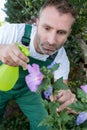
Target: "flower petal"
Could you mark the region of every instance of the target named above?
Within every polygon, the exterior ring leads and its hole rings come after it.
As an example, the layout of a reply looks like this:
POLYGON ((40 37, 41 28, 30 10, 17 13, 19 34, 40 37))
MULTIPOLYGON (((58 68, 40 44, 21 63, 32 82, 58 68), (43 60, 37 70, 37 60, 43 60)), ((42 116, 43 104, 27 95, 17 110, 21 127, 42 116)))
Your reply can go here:
POLYGON ((83 123, 83 122, 87 120, 87 112, 81 112, 77 117, 76 124, 79 125, 83 123))
POLYGON ((35 69, 34 70, 39 72, 40 70, 39 65, 35 64, 34 64, 31 66, 35 69))
POLYGON ((29 87, 32 92, 36 92, 36 91, 38 87, 41 83, 43 79, 43 75, 40 71, 39 65, 35 64, 31 65, 33 66, 29 65, 28 64, 28 69, 29 73, 25 78, 26 83, 27 83, 28 88, 29 87))
POLYGON ((86 94, 87 92, 87 85, 81 85, 80 87, 86 94))
POLYGON ((46 91, 44 91, 44 97, 47 99, 49 99, 52 94, 53 90, 53 87, 48 87, 50 88, 46 91))

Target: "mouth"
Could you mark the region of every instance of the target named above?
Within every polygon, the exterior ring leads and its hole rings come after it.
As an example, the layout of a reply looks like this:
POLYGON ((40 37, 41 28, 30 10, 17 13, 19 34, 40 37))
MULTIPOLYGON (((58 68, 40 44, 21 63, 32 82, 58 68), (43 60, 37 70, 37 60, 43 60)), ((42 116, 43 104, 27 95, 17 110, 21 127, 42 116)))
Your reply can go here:
POLYGON ((54 52, 56 50, 53 48, 44 48, 45 51, 50 52, 54 52))
POLYGON ((55 51, 56 50, 49 49, 45 48, 47 49, 42 49, 44 50, 44 54, 52 55, 55 51))
POLYGON ((43 45, 44 50, 53 51, 55 51, 55 48, 51 46, 46 46, 44 47, 43 45))
POLYGON ((51 45, 47 45, 46 43, 42 44, 39 44, 40 49, 43 54, 48 54, 49 55, 53 54, 56 50, 55 46, 51 45))

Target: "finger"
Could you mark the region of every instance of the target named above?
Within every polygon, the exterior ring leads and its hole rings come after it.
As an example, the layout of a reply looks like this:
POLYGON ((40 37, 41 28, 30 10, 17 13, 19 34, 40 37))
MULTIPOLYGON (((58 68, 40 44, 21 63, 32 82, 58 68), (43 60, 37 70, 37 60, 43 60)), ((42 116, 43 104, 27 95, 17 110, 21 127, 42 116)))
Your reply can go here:
POLYGON ((59 112, 65 109, 70 103, 69 99, 66 103, 65 101, 62 105, 61 104, 59 108, 57 108, 57 112, 59 112))
POLYGON ((14 62, 14 60, 9 56, 5 57, 3 57, 2 60, 3 63, 11 66, 18 66, 18 64, 14 62))
POLYGON ((28 57, 23 54, 23 53, 15 43, 14 45, 10 45, 10 47, 8 47, 8 51, 11 58, 12 56, 11 57, 12 53, 20 59, 24 61, 25 62, 29 62, 29 61, 28 57))
POLYGON ((80 112, 76 112, 74 109, 67 107, 66 109, 68 114, 72 113, 73 114, 78 114, 80 112))
POLYGON ((68 92, 68 90, 63 90, 59 91, 58 95, 56 95, 56 100, 60 102, 63 102, 69 99, 70 97, 71 99, 71 94, 72 93, 68 92))
POLYGON ((18 47, 17 48, 14 52, 14 48, 12 48, 12 50, 14 54, 15 55, 20 59, 27 63, 28 61, 29 63, 29 61, 28 57, 24 55, 18 47))
POLYGON ((11 66, 18 66, 18 64, 11 60, 7 60, 4 64, 11 66))
POLYGON ((55 95, 55 100, 57 100, 63 96, 63 90, 60 90, 56 96, 55 95))
POLYGON ((12 52, 9 54, 11 58, 10 57, 11 61, 11 63, 10 61, 11 65, 16 66, 14 65, 21 66, 26 69, 27 67, 27 63, 19 58, 18 56, 13 53, 15 52, 12 52))
POLYGON ((65 102, 69 100, 71 102, 69 103, 74 103, 75 101, 75 95, 74 94, 70 94, 72 95, 66 94, 68 95, 64 95, 57 99, 57 101, 61 102, 61 103, 65 102))
POLYGON ((19 66, 21 66, 25 69, 27 69, 27 63, 24 61, 20 59, 20 58, 13 54, 11 54, 11 57, 13 55, 14 59, 13 57, 14 61, 14 65, 17 64, 19 66))
MULTIPOLYGON (((59 108, 57 108, 58 113, 59 112, 63 110, 69 105, 73 103, 75 103, 76 99, 74 94, 73 93, 71 99, 69 99, 62 104, 59 108)), ((63 99, 62 98, 62 100, 63 100, 63 99)))

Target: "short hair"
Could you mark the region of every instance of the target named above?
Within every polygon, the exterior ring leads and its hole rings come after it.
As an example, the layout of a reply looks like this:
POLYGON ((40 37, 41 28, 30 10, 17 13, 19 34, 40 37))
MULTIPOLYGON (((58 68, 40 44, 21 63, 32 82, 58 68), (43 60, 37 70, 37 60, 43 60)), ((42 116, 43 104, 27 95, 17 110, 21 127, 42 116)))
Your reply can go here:
POLYGON ((50 6, 48 7, 53 6, 61 13, 65 13, 63 14, 68 13, 69 13, 74 17, 72 18, 76 18, 77 14, 77 12, 75 8, 72 4, 70 4, 68 0, 47 0, 41 8, 39 12, 39 18, 41 13, 46 7, 50 6))

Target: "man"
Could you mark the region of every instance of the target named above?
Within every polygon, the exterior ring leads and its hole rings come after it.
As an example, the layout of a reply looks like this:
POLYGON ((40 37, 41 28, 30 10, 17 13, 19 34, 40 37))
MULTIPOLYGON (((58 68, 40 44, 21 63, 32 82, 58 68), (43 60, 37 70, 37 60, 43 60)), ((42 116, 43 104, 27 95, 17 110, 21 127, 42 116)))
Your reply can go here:
MULTIPOLYGON (((30 38, 31 39, 29 47, 31 57, 35 58, 33 59, 38 59, 45 62, 49 56, 50 55, 52 55, 58 51, 57 55, 56 56, 53 61, 53 62, 60 63, 60 67, 58 69, 54 74, 55 80, 61 77, 63 77, 63 79, 66 84, 68 83, 69 63, 66 53, 63 47, 62 47, 66 41, 71 31, 71 28, 75 20, 76 15, 75 11, 71 5, 65 0, 48 0, 43 6, 40 10, 38 18, 36 21, 36 26, 34 25, 32 26, 32 30, 30 38)), ((24 71, 20 74, 21 78, 19 77, 21 81, 18 80, 16 84, 12 90, 5 92, 0 91, 0 120, 1 120, 4 113, 4 110, 8 101, 11 99, 15 99, 19 106, 23 112, 28 118, 30 122, 30 130, 47 130, 47 128, 45 127, 38 127, 38 125, 43 118, 48 114, 42 105, 40 95, 35 94, 37 93, 32 93, 28 88, 25 82, 23 75, 24 71)), ((22 66, 23 68, 27 68, 27 64, 29 61, 28 57, 27 57, 23 54, 15 43, 17 42, 21 43, 22 36, 24 35, 24 30, 25 24, 7 24, 9 25, 2 26, 0 29, 0 60, 4 63, 11 66, 22 66)), ((62 104, 58 109, 58 111, 60 111, 67 107, 67 106, 75 101, 75 95, 71 93, 72 92, 68 89, 69 90, 61 90, 59 94, 57 96, 57 100, 61 102, 62 104)))

